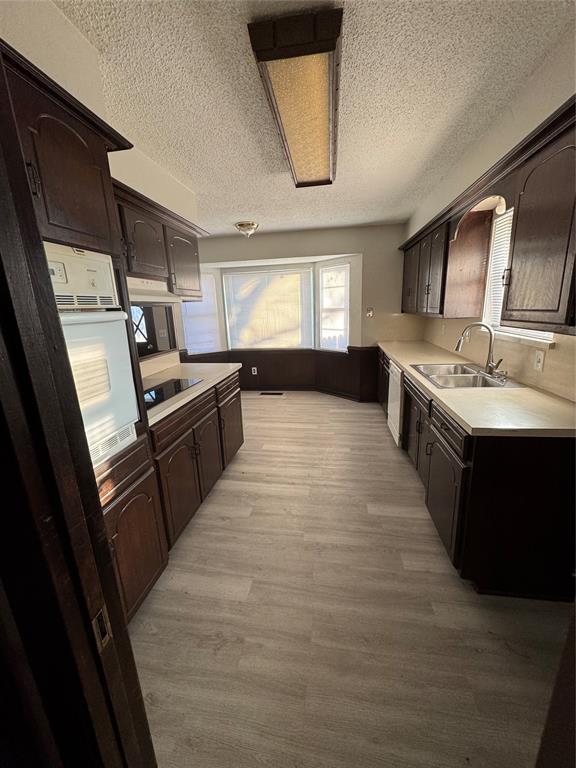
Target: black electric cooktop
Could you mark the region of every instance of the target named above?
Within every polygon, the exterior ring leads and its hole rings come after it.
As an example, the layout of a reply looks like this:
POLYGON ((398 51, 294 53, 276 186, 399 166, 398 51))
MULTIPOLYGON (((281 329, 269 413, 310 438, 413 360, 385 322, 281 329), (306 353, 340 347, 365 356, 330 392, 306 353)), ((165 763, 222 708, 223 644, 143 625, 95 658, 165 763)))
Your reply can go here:
POLYGON ((184 379, 172 379, 161 383, 144 391, 144 400, 147 411, 148 410, 187 389, 201 382, 203 379, 195 378, 186 378, 184 379))

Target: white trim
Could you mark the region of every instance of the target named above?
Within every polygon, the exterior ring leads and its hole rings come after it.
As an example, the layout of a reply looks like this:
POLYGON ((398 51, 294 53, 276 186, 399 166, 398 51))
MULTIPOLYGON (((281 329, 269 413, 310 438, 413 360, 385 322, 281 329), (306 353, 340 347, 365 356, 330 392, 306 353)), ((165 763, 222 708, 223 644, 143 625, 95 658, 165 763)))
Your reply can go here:
POLYGON ((259 266, 263 267, 292 264, 296 265, 309 264, 333 260, 344 259, 348 259, 352 257, 361 257, 362 253, 346 253, 342 254, 338 254, 315 256, 287 257, 262 259, 255 259, 239 261, 203 262, 200 263, 201 269, 206 268, 216 268, 230 270, 238 268, 254 268, 259 266))

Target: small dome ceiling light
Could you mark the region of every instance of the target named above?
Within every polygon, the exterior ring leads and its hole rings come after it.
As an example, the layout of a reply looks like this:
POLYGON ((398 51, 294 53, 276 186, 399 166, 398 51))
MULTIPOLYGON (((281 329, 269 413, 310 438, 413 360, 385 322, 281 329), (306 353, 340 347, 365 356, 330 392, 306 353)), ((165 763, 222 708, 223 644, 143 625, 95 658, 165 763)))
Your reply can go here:
POLYGON ((253 221, 241 221, 234 224, 238 231, 248 238, 255 233, 259 226, 259 224, 253 221))

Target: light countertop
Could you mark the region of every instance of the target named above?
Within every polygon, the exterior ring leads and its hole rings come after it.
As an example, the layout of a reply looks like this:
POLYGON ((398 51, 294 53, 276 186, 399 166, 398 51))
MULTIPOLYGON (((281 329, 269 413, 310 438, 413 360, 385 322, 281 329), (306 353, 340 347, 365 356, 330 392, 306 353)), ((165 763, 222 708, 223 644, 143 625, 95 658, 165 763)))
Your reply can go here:
POLYGON ((428 363, 465 363, 465 358, 426 342, 385 342, 379 343, 380 347, 419 387, 471 435, 560 437, 576 435, 576 404, 568 400, 525 386, 517 388, 477 388, 445 389, 436 387, 426 378, 414 369, 412 365, 428 363))
POLYGON ((171 379, 190 378, 198 378, 202 381, 148 410, 148 421, 151 426, 208 390, 212 388, 242 367, 242 363, 180 363, 143 378, 144 391, 171 379))

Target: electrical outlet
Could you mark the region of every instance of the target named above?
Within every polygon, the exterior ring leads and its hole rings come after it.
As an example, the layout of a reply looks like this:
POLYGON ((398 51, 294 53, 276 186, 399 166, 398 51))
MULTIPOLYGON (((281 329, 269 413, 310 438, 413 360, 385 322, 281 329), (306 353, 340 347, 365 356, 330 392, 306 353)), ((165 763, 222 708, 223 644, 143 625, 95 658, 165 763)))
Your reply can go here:
POLYGON ((252 375, 257 375, 258 372, 257 367, 252 367, 251 370, 252 375))
POLYGON ((537 349, 534 354, 534 359, 533 366, 536 371, 542 371, 544 366, 545 354, 544 350, 537 349))

